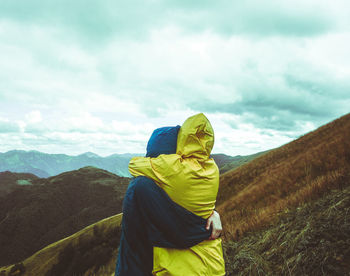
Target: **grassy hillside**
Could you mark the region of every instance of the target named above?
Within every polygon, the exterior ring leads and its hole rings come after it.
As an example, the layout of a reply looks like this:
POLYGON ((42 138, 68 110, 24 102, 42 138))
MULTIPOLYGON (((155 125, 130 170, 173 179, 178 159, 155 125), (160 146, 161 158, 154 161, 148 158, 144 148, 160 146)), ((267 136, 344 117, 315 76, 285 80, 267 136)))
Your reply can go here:
POLYGON ((221 215, 225 231, 225 239, 239 239, 247 231, 256 230, 272 221, 279 211, 298 206, 311 200, 319 198, 333 188, 341 188, 350 179, 350 113, 290 143, 271 151, 236 169, 221 175, 217 207, 221 215))
MULTIPOLYGON (((299 207, 281 212, 277 221, 266 226, 260 231, 256 231, 237 241, 225 241, 223 244, 227 275, 350 275, 350 183, 344 183, 344 190, 333 190, 327 195, 309 203, 303 204, 299 207)), ((87 275, 113 276, 114 272, 120 236, 120 230, 121 214, 108 218, 91 225, 71 236, 49 245, 21 263, 11 265, 0 269, 0 275, 44 275, 48 276, 57 275, 63 276, 74 275, 87 275)))
POLYGON ((345 190, 334 190, 324 197, 296 208, 283 212, 278 223, 268 226, 262 231, 255 232, 238 241, 225 241, 224 246, 224 251, 227 275, 350 275, 350 183, 344 183, 345 190))
POLYGON ((118 246, 120 237, 120 230, 121 214, 109 217, 89 226, 70 236, 49 245, 37 252, 33 255, 22 262, 0 268, 0 275, 19 275, 34 276, 43 275, 50 276, 89 275, 112 275, 114 272, 118 246))
POLYGON ((117 176, 107 171, 91 167, 87 167, 74 171, 68 172, 52 177, 32 180, 33 185, 20 186, 14 191, 3 198, 0 202, 0 266, 20 261, 49 244, 74 233, 85 227, 102 219, 121 212, 123 198, 130 179, 117 176))

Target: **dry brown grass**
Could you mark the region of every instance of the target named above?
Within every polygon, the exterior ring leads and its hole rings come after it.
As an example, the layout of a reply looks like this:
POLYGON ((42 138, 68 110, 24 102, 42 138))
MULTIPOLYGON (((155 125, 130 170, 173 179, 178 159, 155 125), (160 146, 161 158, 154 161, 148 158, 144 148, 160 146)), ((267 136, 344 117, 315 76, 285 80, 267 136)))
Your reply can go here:
POLYGON ((345 181, 343 190, 333 190, 320 198, 296 208, 292 208, 279 216, 278 222, 260 231, 255 232, 237 241, 226 241, 223 245, 227 276, 235 275, 350 275, 350 222, 349 218, 350 210, 350 181, 345 181))
POLYGON ((329 190, 342 188, 345 179, 349 179, 350 165, 350 113, 288 144, 269 152, 247 164, 221 175, 217 208, 220 212, 224 227, 224 239, 238 239, 248 231, 257 230, 273 221, 277 213, 283 210, 300 205, 311 200, 318 198, 329 190))

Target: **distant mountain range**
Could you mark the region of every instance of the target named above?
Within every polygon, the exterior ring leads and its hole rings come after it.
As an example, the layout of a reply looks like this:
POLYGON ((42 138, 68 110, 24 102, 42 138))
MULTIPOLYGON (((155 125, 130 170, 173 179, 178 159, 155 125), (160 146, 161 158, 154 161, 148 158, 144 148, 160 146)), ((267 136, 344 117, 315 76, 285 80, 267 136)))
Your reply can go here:
MULTIPOLYGON (((22 173, 30 173, 42 178, 53 176, 61 173, 78 169, 87 166, 92 166, 103 169, 120 176, 126 177, 130 177, 128 169, 128 164, 131 158, 135 156, 140 156, 143 154, 114 154, 106 157, 102 157, 94 153, 90 152, 75 156, 72 156, 64 154, 50 154, 37 151, 12 150, 4 153, 0 153, 0 172, 7 171, 22 173)), ((231 156, 223 154, 212 154, 212 157, 215 161, 220 169, 220 173, 223 173, 229 170, 237 167, 259 156, 265 152, 255 154, 246 156, 231 156)))
POLYGON ((244 164, 249 162, 258 157, 268 152, 269 151, 262 151, 264 152, 259 152, 251 155, 243 156, 239 155, 235 156, 231 156, 223 154, 212 154, 211 156, 215 161, 217 165, 219 168, 220 174, 222 174, 226 172, 236 168, 244 164))
POLYGON ((32 185, 19 185, 10 193, 0 196, 0 266, 19 261, 29 256, 47 245, 72 234, 93 223, 110 216, 121 213, 122 209, 122 201, 129 182, 131 178, 120 177, 107 171, 92 167, 85 167, 78 170, 67 172, 48 178, 37 178, 32 176, 8 172, 0 174, 0 189, 4 186, 10 187, 14 180, 26 178, 32 185))
POLYGON ((130 158, 138 154, 114 154, 106 157, 102 157, 94 153, 90 152, 75 156, 72 156, 64 154, 51 154, 35 151, 12 150, 4 153, 0 153, 0 171, 6 171, 26 173, 32 173, 41 178, 53 176, 63 172, 75 170, 87 166, 92 166, 103 169, 123 177, 130 177, 128 170, 128 165, 130 158))

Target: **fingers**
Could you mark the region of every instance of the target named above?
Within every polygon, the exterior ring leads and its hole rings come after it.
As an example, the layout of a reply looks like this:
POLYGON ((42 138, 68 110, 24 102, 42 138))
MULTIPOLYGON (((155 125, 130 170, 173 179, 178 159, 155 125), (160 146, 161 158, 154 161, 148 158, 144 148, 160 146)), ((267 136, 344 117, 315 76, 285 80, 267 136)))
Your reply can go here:
POLYGON ((212 230, 211 235, 210 234, 209 240, 213 240, 216 239, 221 236, 222 228, 221 222, 219 214, 215 211, 213 211, 213 212, 209 218, 207 220, 206 226, 206 230, 209 230, 211 226, 212 230))
POLYGON ((216 239, 218 235, 217 232, 217 230, 213 230, 210 238, 212 239, 216 239))
POLYGON ((215 239, 221 236, 222 228, 214 228, 210 237, 210 239, 215 239))
POLYGON ((211 218, 208 218, 206 225, 206 230, 209 230, 210 228, 210 226, 213 222, 211 218))
POLYGON ((211 224, 213 224, 213 217, 214 211, 209 217, 207 220, 206 226, 206 230, 209 230, 211 224))

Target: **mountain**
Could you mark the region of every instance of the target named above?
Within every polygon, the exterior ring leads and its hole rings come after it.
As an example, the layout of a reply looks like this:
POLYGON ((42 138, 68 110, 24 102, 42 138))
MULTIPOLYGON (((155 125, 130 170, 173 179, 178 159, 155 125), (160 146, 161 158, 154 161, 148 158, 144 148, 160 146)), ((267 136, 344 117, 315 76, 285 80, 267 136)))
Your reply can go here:
POLYGON ((258 157, 268 152, 269 151, 262 151, 264 152, 259 152, 251 155, 243 156, 239 155, 235 156, 231 156, 223 154, 212 154, 211 156, 215 161, 219 169, 220 173, 221 174, 222 174, 228 171, 236 168, 244 164, 249 162, 258 157))
POLYGON ((110 276, 114 275, 117 254, 120 236, 120 226, 122 215, 118 214, 99 221, 85 228, 74 234, 49 245, 34 254, 21 262, 0 268, 0 276, 6 275, 47 276, 82 275, 106 275, 110 276))
POLYGON ((0 153, 0 171, 24 172, 31 173, 43 178, 56 175, 63 172, 75 170, 87 166, 94 166, 111 172, 120 176, 130 177, 128 170, 128 165, 130 158, 138 154, 114 154, 106 157, 102 157, 91 152, 87 152, 80 155, 74 156, 63 154, 50 154, 34 151, 13 150, 4 153, 0 153))
MULTIPOLYGON (((75 156, 71 156, 63 154, 50 154, 34 151, 13 150, 5 153, 0 153, 0 171, 6 171, 31 173, 38 176, 38 177, 45 178, 56 175, 63 172, 74 170, 87 166, 94 166, 111 172, 120 176, 129 177, 131 176, 128 170, 128 164, 131 158, 135 156, 142 156, 142 154, 113 154, 106 157, 102 157, 92 152, 88 152, 75 156)), ((228 171, 252 160, 266 152, 260 152, 255 154, 246 156, 230 156, 223 154, 215 154, 211 155, 217 164, 221 173, 228 171)))
POLYGON ((311 200, 318 198, 326 194, 331 190, 342 188, 350 177, 350 113, 311 132, 283 146, 266 153, 248 163, 221 175, 219 192, 216 205, 226 229, 225 234, 227 238, 237 239, 249 231, 256 230, 271 222, 279 211, 293 208, 311 200))
POLYGON ((3 172, 0 172, 0 198, 8 194, 14 190, 18 187, 22 185, 31 185, 33 180, 37 179, 38 178, 36 175, 28 173, 14 173, 7 171, 3 172))
POLYGON ((99 158, 100 156, 92 152, 86 152, 80 155, 77 155, 81 157, 94 158, 99 158))
POLYGON ((18 187, 12 192, 2 198, 0 202, 0 266, 22 260, 45 246, 62 238, 72 234, 91 224, 109 216, 120 213, 122 208, 122 201, 130 179, 118 176, 107 171, 92 167, 85 167, 78 170, 63 173, 53 177, 32 179, 32 185, 23 185, 18 187))

